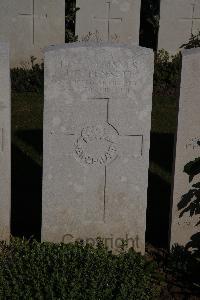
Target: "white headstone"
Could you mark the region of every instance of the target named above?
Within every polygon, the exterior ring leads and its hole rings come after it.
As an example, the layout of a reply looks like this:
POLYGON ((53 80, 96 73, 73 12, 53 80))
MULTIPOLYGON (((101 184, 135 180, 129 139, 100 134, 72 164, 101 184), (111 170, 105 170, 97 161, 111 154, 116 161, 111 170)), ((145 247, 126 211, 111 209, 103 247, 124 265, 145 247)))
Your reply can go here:
POLYGON ((191 37, 191 33, 196 35, 200 30, 200 0, 161 0, 160 13, 160 24, 158 44, 158 49, 164 49, 171 53, 176 53, 183 44, 188 42, 190 37, 191 37))
POLYGON ((94 241, 98 236, 107 241, 107 246, 115 248, 120 247, 120 239, 128 239, 130 248, 134 243, 135 250, 144 252, 145 240, 146 213, 151 119, 153 64, 153 55, 152 50, 138 47, 129 47, 117 44, 89 45, 76 43, 58 48, 56 47, 49 48, 45 55, 45 97, 44 120, 44 160, 42 236, 43 240, 58 242, 72 242, 77 239, 94 241))
POLYGON ((0 175, 0 240, 9 240, 10 232, 10 223, 11 183, 11 151, 10 147, 11 143, 11 117, 10 113, 11 109, 10 98, 10 82, 9 59, 9 52, 8 45, 0 42, 0 164, 1 168, 0 175))
POLYGON ((200 163, 196 159, 200 158, 200 120, 199 116, 200 108, 200 49, 184 50, 183 53, 183 60, 181 86, 180 100, 179 109, 178 128, 176 150, 174 183, 172 219, 171 236, 171 245, 177 243, 181 245, 187 245, 193 235, 199 232, 199 228, 200 224, 196 226, 200 220, 199 202, 200 180, 200 163))
POLYGON ((140 15, 141 0, 117 0, 77 0, 76 6, 81 9, 77 12, 76 21, 76 34, 78 35, 79 41, 84 41, 105 42, 110 41, 114 42, 131 43, 139 44, 140 15))
POLYGON ((11 66, 13 67, 30 62, 30 57, 33 56, 40 59, 43 58, 42 48, 54 44, 64 43, 65 39, 65 0, 0 0, 0 40, 2 40, 10 43, 11 55, 11 66))

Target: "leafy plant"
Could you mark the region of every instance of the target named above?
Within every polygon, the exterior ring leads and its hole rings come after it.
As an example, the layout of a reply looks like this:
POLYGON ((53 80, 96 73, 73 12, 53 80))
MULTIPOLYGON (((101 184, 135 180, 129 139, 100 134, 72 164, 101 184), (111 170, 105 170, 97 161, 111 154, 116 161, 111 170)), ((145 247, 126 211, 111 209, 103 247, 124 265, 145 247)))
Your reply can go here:
MULTIPOLYGON (((178 210, 180 211, 179 218, 183 217, 184 213, 189 213, 191 218, 195 215, 199 215, 200 213, 200 182, 194 183, 187 193, 182 196, 177 206, 178 210)), ((196 158, 195 160, 191 161, 184 166, 184 171, 189 177, 189 182, 191 182, 196 175, 200 174, 200 158, 196 158)), ((200 253, 200 231, 192 236, 190 241, 186 244, 186 249, 192 249, 195 253, 199 255, 200 253)), ((195 226, 199 226, 200 224, 200 220, 199 220, 195 226)))
POLYGON ((152 48, 156 50, 157 46, 157 37, 159 26, 159 11, 160 1, 158 0, 142 0, 141 3, 141 10, 140 39, 140 45, 146 47, 152 48))
POLYGON ((200 30, 196 35, 192 34, 191 35, 191 36, 188 42, 183 44, 181 47, 181 48, 188 49, 200 47, 200 30))
POLYGON ((199 271, 200 267, 199 252, 200 250, 198 246, 198 256, 196 252, 191 253, 189 250, 190 246, 189 242, 186 246, 187 247, 177 245, 177 244, 173 246, 171 252, 168 256, 166 265, 169 273, 176 277, 176 281, 186 287, 193 286, 193 288, 200 290, 200 282, 199 271))
POLYGON ((79 9, 80 8, 76 8, 76 1, 72 0, 65 0, 65 41, 66 43, 73 42, 77 41, 77 36, 75 36, 75 27, 76 13, 79 9))
POLYGON ((195 160, 191 161, 184 166, 184 171, 188 176, 189 174, 189 182, 191 182, 193 180, 194 176, 198 175, 200 172, 200 158, 196 158, 195 160))
MULTIPOLYGON (((190 214, 190 217, 200 214, 200 183, 195 183, 197 184, 193 184, 191 189, 185 194, 181 197, 181 201, 178 204, 178 210, 182 210, 179 216, 180 218, 187 212, 191 213, 190 214)), ((200 225, 200 220, 196 225, 196 226, 200 225)))
POLYGON ((193 255, 198 260, 199 266, 199 270, 200 268, 200 232, 195 233, 197 234, 192 235, 192 236, 186 246, 186 249, 191 249, 192 247, 193 255))
POLYGON ((127 253, 123 253, 117 256, 108 251, 101 246, 97 248, 93 248, 88 245, 84 246, 80 244, 57 244, 32 242, 16 239, 11 241, 10 245, 1 244, 0 267, 0 299, 86 299, 103 299, 107 300, 112 299, 126 300, 131 299, 141 300, 156 299, 160 292, 159 283, 156 279, 156 270, 155 265, 147 260, 139 254, 131 250, 127 253))
POLYGON ((163 95, 167 96, 176 95, 179 89, 180 76, 181 70, 181 57, 180 53, 177 54, 173 56, 170 56, 168 52, 164 50, 159 50, 155 55, 155 61, 154 82, 154 95, 159 95, 163 96, 163 95))
MULTIPOLYGON (((193 184, 191 189, 185 194, 182 196, 180 201, 177 206, 179 211, 181 211, 179 216, 180 218, 187 212, 189 212, 191 217, 195 215, 196 215, 200 214, 200 182, 193 184)), ((184 166, 184 171, 189 177, 189 182, 191 182, 196 175, 200 174, 200 158, 196 158, 195 160, 191 161, 184 166)), ((196 225, 196 226, 200 225, 200 220, 196 225)))
POLYGON ((13 68, 11 71, 11 79, 12 91, 17 92, 30 92, 43 93, 44 85, 44 66, 43 62, 42 64, 35 63, 36 58, 35 57, 31 57, 30 62, 31 60, 31 68, 30 66, 28 67, 24 66, 20 68, 13 68))

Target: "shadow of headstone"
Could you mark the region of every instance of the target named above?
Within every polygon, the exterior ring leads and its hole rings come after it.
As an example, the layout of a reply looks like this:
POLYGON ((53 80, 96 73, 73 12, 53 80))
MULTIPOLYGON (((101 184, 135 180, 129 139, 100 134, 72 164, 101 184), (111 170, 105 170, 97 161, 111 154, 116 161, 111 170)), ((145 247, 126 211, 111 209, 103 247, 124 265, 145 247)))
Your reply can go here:
MULTIPOLYGON (((146 235, 146 241, 150 243, 155 247, 168 248, 169 246, 169 229, 170 225, 171 195, 171 186, 170 182, 166 181, 161 175, 149 171, 148 196, 147 214, 146 235)), ((173 134, 169 134, 151 133, 150 160, 151 163, 155 163, 157 167, 163 171, 168 173, 168 175, 171 175, 173 166, 173 158, 174 136, 173 134)))
POLYGON ((170 134, 164 133, 166 134, 156 133, 151 133, 151 138, 150 157, 150 161, 151 161, 157 164, 163 169, 170 173, 172 172, 173 164, 173 154, 174 138, 174 134, 170 134))
POLYGON ((29 238, 33 237, 38 240, 40 240, 41 230, 41 226, 42 184, 42 168, 40 167, 32 160, 27 156, 19 149, 14 145, 12 145, 12 180, 11 215, 11 234, 14 236, 29 238))
POLYGON ((146 230, 146 241, 152 244, 153 246, 161 248, 167 248, 169 243, 168 238, 169 240, 169 235, 170 205, 170 201, 171 189, 170 184, 168 184, 158 176, 150 172, 149 173, 148 197, 147 215, 146 230))
POLYGON ((22 140, 22 141, 26 143, 30 146, 31 146, 41 155, 42 155, 43 145, 43 133, 41 129, 36 129, 32 130, 21 130, 16 133, 16 136, 22 140))

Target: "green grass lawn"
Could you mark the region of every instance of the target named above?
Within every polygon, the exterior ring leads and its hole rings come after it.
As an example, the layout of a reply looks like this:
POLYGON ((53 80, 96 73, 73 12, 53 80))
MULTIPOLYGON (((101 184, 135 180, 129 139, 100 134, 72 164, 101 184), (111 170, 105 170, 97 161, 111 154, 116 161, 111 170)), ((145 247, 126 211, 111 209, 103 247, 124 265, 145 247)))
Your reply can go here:
POLYGON ((175 98, 173 97, 154 97, 153 99, 152 120, 152 132, 163 133, 174 134, 176 130, 177 109, 177 102, 175 98))
POLYGON ((36 94, 30 93, 25 93, 19 94, 13 93, 12 96, 12 143, 26 155, 41 166, 42 162, 42 152, 37 150, 38 148, 41 150, 43 145, 39 145, 39 147, 35 147, 35 143, 40 143, 42 139, 40 138, 38 142, 34 139, 34 132, 38 132, 42 137, 43 117, 43 95, 36 94))

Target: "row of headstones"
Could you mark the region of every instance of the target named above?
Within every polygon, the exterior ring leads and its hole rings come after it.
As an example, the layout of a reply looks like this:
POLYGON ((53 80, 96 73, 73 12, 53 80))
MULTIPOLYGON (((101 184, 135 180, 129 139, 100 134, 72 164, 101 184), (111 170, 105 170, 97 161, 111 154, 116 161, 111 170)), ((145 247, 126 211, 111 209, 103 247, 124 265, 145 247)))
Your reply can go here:
MULTIPOLYGON (((77 0, 77 7, 80 7, 80 11, 77 13, 76 28, 76 33, 80 39, 89 39, 105 41, 132 43, 139 44, 140 16, 141 4, 141 0, 83 0, 77 0)), ((192 34, 197 34, 200 29, 200 0, 160 0, 160 19, 158 41, 158 49, 164 49, 171 53, 176 53, 184 43, 188 42, 192 34)))
MULTIPOLYGON (((44 117, 44 143, 42 233, 42 240, 54 242, 72 242, 78 239, 94 242, 97 237, 103 238, 107 246, 115 248, 119 246, 123 239, 128 241, 128 246, 134 246, 135 250, 144 252, 145 241, 146 214, 149 156, 153 78, 153 53, 150 49, 142 48, 138 46, 100 45, 86 45, 79 43, 73 43, 60 46, 50 46, 45 53, 45 94, 44 117)), ((186 196, 189 188, 195 190, 198 197, 198 186, 191 186, 198 177, 198 169, 195 164, 199 154, 199 135, 200 49, 183 51, 183 64, 177 142, 176 151, 171 244, 177 243, 185 245, 193 234, 198 233, 198 202, 196 211, 186 196), (183 172, 184 166, 190 162, 190 168, 183 172)), ((0 210, 0 239, 9 239, 10 226, 10 106, 9 52, 7 44, 0 43, 0 210)))
MULTIPOLYGON (((65 40, 65 0, 56 0, 52 1, 46 0, 1 0, 0 7, 0 40, 11 43, 11 65, 12 67, 27 63, 32 55, 40 60, 43 56, 42 49, 47 46, 53 44, 62 44, 65 40)), ((80 41, 85 40, 96 41, 107 41, 139 44, 140 14, 141 4, 141 0, 77 0, 75 5, 81 9, 77 12, 76 25, 76 32, 80 41)), ((158 42, 158 49, 164 49, 172 53, 178 51, 179 47, 188 41, 192 33, 197 33, 200 28, 200 0, 161 0, 160 15, 160 26, 158 42)))

